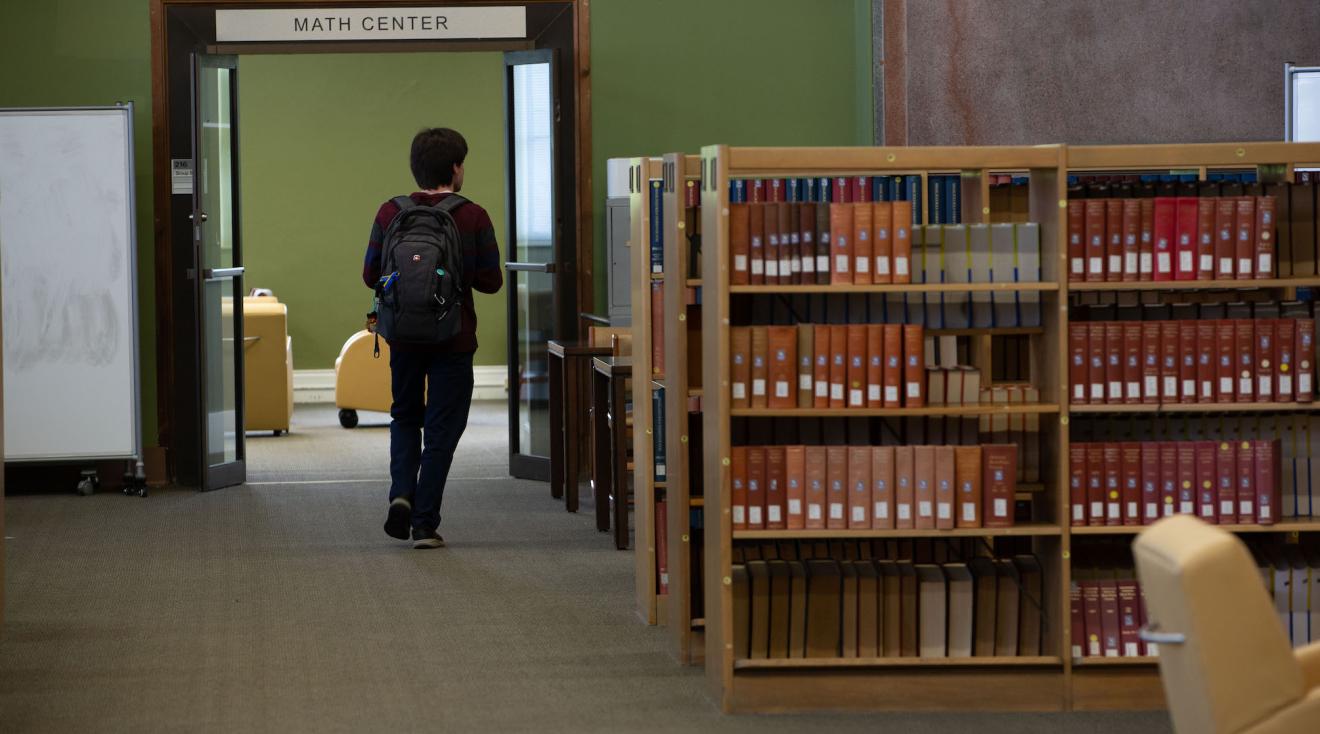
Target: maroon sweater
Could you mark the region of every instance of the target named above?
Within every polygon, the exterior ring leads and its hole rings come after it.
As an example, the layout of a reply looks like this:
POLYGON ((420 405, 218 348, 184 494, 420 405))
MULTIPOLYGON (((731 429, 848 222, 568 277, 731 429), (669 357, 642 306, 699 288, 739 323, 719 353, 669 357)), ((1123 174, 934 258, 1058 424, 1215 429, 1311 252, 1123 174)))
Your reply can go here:
MULTIPOLYGON (((462 239, 465 272, 470 290, 491 294, 498 292, 503 283, 503 279, 497 243, 492 223, 486 211, 477 204, 470 202, 459 207, 452 213, 462 239)), ((384 234, 400 209, 392 200, 381 205, 374 219, 364 261, 363 280, 368 287, 374 289, 381 276, 383 242, 384 234)), ((459 334, 449 341, 435 345, 391 344, 391 348, 403 351, 425 351, 441 353, 470 353, 477 349, 476 329, 477 321, 471 292, 462 300, 462 325, 459 334)), ((414 202, 424 205, 434 205, 450 194, 414 192, 410 196, 414 202)))

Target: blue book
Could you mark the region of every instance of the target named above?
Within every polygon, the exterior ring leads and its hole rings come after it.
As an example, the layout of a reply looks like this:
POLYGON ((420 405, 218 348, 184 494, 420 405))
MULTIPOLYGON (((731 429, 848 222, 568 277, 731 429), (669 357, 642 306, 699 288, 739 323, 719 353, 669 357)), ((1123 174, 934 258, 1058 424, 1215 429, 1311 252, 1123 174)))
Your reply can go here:
POLYGON ((945 177, 946 185, 946 191, 945 200, 948 206, 948 215, 946 223, 953 224, 958 224, 962 223, 961 209, 961 174, 952 174, 945 177))
POLYGON ((654 274, 664 273, 663 213, 663 180, 651 180, 649 190, 650 228, 650 249, 651 271, 654 274))
POLYGON ((943 200, 943 196, 941 190, 941 176, 935 175, 928 175, 927 180, 927 208, 928 208, 926 220, 927 224, 944 224, 944 219, 941 204, 943 200))
POLYGON ((828 177, 819 177, 814 180, 815 192, 815 196, 814 200, 819 203, 829 203, 831 200, 831 179, 828 177))
POLYGON ((746 203, 746 181, 742 179, 730 180, 730 203, 746 203))
POLYGON ((652 390, 653 426, 654 450, 654 481, 659 482, 667 481, 666 462, 665 421, 665 388, 660 387, 652 390))
POLYGON ((914 227, 921 224, 923 220, 923 209, 922 207, 923 195, 921 184, 921 177, 918 175, 907 175, 904 180, 904 184, 907 194, 907 199, 912 202, 913 221, 911 223, 914 227))

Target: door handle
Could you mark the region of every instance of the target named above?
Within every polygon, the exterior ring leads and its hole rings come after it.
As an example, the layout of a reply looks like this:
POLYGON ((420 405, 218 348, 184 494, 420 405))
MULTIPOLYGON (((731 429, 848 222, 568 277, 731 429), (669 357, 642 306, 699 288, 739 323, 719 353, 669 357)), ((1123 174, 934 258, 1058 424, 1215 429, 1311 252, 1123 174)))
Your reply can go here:
POLYGON ((511 272, 523 272, 552 273, 556 272, 556 263, 536 263, 506 262, 505 269, 511 272))
MULTIPOLYGON (((204 212, 200 212, 196 217, 202 222, 206 222, 208 219, 208 215, 204 212)), ((189 221, 196 221, 193 214, 189 214, 189 221)))
POLYGON ((244 267, 205 269, 202 271, 204 280, 212 281, 216 280, 229 279, 241 276, 244 272, 244 267))

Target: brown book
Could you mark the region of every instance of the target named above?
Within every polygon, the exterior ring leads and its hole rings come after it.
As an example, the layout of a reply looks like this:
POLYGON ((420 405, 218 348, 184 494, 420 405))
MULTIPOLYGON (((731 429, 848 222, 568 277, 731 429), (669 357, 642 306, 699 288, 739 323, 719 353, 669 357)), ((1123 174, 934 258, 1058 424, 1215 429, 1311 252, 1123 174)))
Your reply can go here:
POLYGON ((850 241, 853 234, 853 207, 845 203, 831 203, 830 208, 830 224, 831 244, 830 248, 832 283, 853 283, 852 260, 853 247, 850 241))
POLYGON ((817 408, 829 408, 830 394, 830 369, 832 332, 834 327, 825 325, 814 325, 813 330, 813 396, 812 407, 817 408))
POLYGON ((842 570, 835 560, 814 559, 806 562, 807 570, 807 611, 806 658, 838 658, 841 650, 842 592, 842 570))
POLYGON ((1276 354, 1275 365, 1276 370, 1275 379, 1276 385, 1275 402, 1292 402, 1296 401, 1295 386, 1295 358, 1294 353, 1296 337, 1295 333, 1296 323, 1293 319, 1279 319, 1274 321, 1276 354))
POLYGON ((730 273, 730 285, 746 285, 749 281, 750 235, 749 226, 749 205, 742 203, 730 203, 729 208, 729 246, 732 258, 732 267, 730 273))
MULTIPOLYGON (((1088 327, 1088 368, 1089 402, 1093 404, 1099 404, 1111 402, 1108 398, 1106 376, 1106 322, 1089 322, 1088 327)), ((1117 398, 1114 402, 1120 402, 1117 398)))
POLYGON ((1179 403, 1180 353, 1180 332, 1179 321, 1163 321, 1160 326, 1161 378, 1162 386, 1160 402, 1164 404, 1179 403))
POLYGON ((866 332, 866 394, 865 405, 869 408, 881 408, 884 404, 883 392, 884 378, 884 324, 869 324, 865 326, 866 332))
POLYGON ((876 566, 871 560, 859 560, 853 562, 857 578, 857 656, 863 658, 873 658, 880 656, 880 635, 882 622, 880 606, 879 578, 876 566))
POLYGON ((1256 215, 1255 210, 1255 199, 1248 197, 1239 197, 1236 203, 1235 227, 1237 238, 1235 243, 1236 277, 1240 279, 1254 278, 1255 251, 1256 247, 1255 226, 1256 215))
POLYGON ((1197 402, 1210 403, 1215 401, 1217 345, 1216 327, 1218 322, 1210 320, 1195 321, 1196 333, 1196 368, 1197 402))
POLYGON ((1122 246, 1123 256, 1122 281, 1139 281, 1140 238, 1141 220, 1141 208, 1139 199, 1122 199, 1121 229, 1123 241, 1122 246))
POLYGON ((1214 228, 1216 203, 1214 198, 1206 197, 1197 199, 1197 238, 1196 242, 1197 254, 1197 280, 1212 280, 1215 276, 1215 233, 1214 228))
POLYGON ((1317 273, 1317 215, 1315 189, 1314 184, 1309 182, 1293 182, 1288 190, 1289 200, 1289 215, 1290 247, 1292 254, 1295 275, 1312 275, 1317 273))
POLYGON ((915 529, 914 488, 915 455, 913 446, 896 446, 894 450, 895 479, 894 483, 895 529, 915 529))
POLYGON ((1001 657, 1012 657, 1018 655, 1018 641, 1021 607, 1021 584, 1018 572, 1011 559, 996 559, 994 562, 996 567, 998 587, 996 597, 998 603, 996 613, 995 655, 1001 657))
POLYGON ((786 480, 785 489, 786 529, 805 529, 806 479, 806 453, 804 445, 784 446, 784 457, 786 480))
POLYGON ((1087 199, 1085 203, 1084 226, 1086 266, 1085 280, 1089 282, 1105 281, 1106 276, 1105 262, 1106 250, 1105 226, 1106 222, 1106 207, 1104 199, 1087 199))
POLYGON ((790 619, 789 658, 803 658, 805 654, 806 637, 807 583, 805 565, 799 560, 789 560, 788 564, 790 576, 790 591, 789 595, 790 619))
POLYGON ((893 201, 892 206, 893 227, 892 232, 892 249, 893 283, 900 284, 911 282, 911 238, 912 204, 908 201, 893 201))
POLYGON ((1266 279, 1275 277, 1276 221, 1277 199, 1272 196, 1261 196, 1256 198, 1256 246, 1255 250, 1256 258, 1255 277, 1259 279, 1266 279))
POLYGON ((1160 402, 1161 379, 1161 351, 1160 346, 1161 330, 1161 322, 1155 321, 1142 322, 1142 403, 1151 404, 1156 404, 1160 402))
POLYGON ((873 256, 872 233, 872 204, 864 203, 853 204, 853 237, 852 241, 853 253, 853 282, 860 284, 872 284, 872 260, 873 256))
POLYGON ((872 271, 872 283, 889 283, 893 281, 892 264, 892 239, 893 207, 891 202, 875 202, 872 206, 872 253, 874 261, 872 271))
POLYGON ((848 501, 848 446, 828 446, 827 450, 827 505, 828 513, 825 526, 830 529, 847 529, 846 509, 848 501))
POLYGON ((651 282, 651 297, 650 302, 651 310, 652 368, 653 375, 663 375, 665 364, 664 335, 664 283, 660 281, 651 282))
POLYGON ((813 407, 814 399, 814 361, 815 337, 814 326, 810 324, 800 324, 796 327, 797 375, 797 408, 808 408, 813 407))
POLYGON ((732 530, 747 530, 747 513, 748 495, 747 491, 748 469, 748 448, 743 446, 736 446, 731 449, 730 465, 731 485, 731 504, 732 530))
POLYGON ((878 578, 880 629, 880 653, 882 657, 899 657, 901 653, 901 614, 902 610, 900 576, 896 561, 880 559, 875 562, 878 578))
POLYGON ((883 329, 883 351, 884 355, 883 378, 883 408, 894 408, 901 407, 903 386, 904 364, 902 355, 904 342, 903 335, 903 325, 895 324, 884 324, 883 329))
POLYGON ((1123 200, 1115 198, 1103 200, 1105 204, 1105 240, 1106 264, 1105 281, 1120 281, 1124 279, 1123 214, 1123 200))
POLYGON ((903 405, 907 407, 923 407, 925 403, 924 332, 923 325, 903 325, 904 384, 905 384, 903 405))
POLYGON ((967 566, 973 577, 974 590, 973 639, 973 657, 991 657, 995 655, 995 641, 998 581, 994 561, 986 557, 973 557, 967 562, 967 566))
POLYGON ((956 477, 955 466, 955 446, 936 446, 934 450, 935 464, 935 526, 939 529, 952 529, 956 526, 955 513, 956 496, 955 481, 956 477))
POLYGON ((747 529, 752 530, 765 529, 765 519, 767 471, 766 447, 762 446, 748 447, 747 514, 747 529))
POLYGON ((919 619, 919 585, 914 565, 911 560, 900 560, 896 564, 899 579, 900 601, 900 637, 899 641, 900 657, 917 657, 919 653, 918 639, 919 619))
POLYGON ((1269 402, 1274 400, 1274 380, 1276 349, 1274 334, 1275 320, 1267 319, 1256 319, 1253 323, 1253 329, 1255 348, 1254 360, 1256 367, 1256 399, 1261 402, 1269 402))
POLYGON ((918 656, 924 658, 947 658, 947 583, 942 569, 938 565, 922 563, 914 566, 918 584, 918 612, 920 616, 918 624, 918 656))
POLYGON ((778 230, 780 243, 779 252, 779 271, 781 284, 793 284, 799 282, 801 268, 794 219, 794 213, 796 209, 796 203, 783 202, 777 207, 778 219, 778 230))
POLYGON ((731 368, 731 408, 750 408, 751 359, 751 332, 750 327, 731 327, 730 332, 730 339, 732 363, 731 368))
POLYGON ((829 326, 830 338, 829 408, 846 408, 847 367, 848 327, 844 326, 829 326))
POLYGON ((1071 526, 1084 526, 1088 524, 1088 479, 1087 444, 1072 441, 1069 446, 1069 500, 1071 512, 1071 526))
POLYGON ((1198 392, 1196 363, 1197 359, 1197 321, 1182 320, 1177 322, 1179 331, 1178 343, 1179 403, 1196 403, 1198 392))
POLYGON ((1234 320, 1236 339, 1236 375, 1237 379, 1235 387, 1236 402, 1252 402, 1256 399, 1254 385, 1256 372, 1255 361, 1255 346, 1253 322, 1248 319, 1234 320))
POLYGON ((1121 486, 1122 464, 1121 444, 1113 442, 1105 442, 1102 446, 1102 464, 1104 512, 1104 525, 1113 526, 1122 525, 1122 491, 1121 486))
POLYGON ((784 279, 780 273, 781 257, 779 220, 780 204, 775 202, 769 202, 764 205, 763 213, 765 281, 769 285, 784 283, 784 279))
POLYGON ((748 283, 752 285, 766 285, 766 257, 764 237, 765 213, 765 203, 749 203, 748 208, 749 236, 749 258, 748 283))
POLYGON ((826 529, 825 510, 827 501, 828 459, 826 446, 809 446, 804 448, 805 474, 805 529, 826 529))
POLYGON ((1069 364, 1070 400, 1072 404, 1083 405, 1089 402, 1089 387, 1088 383, 1089 369, 1088 354, 1089 325, 1084 322, 1073 322, 1068 324, 1069 344, 1069 364))
POLYGON ((1011 527, 1014 523, 1014 499, 1016 487, 1017 446, 1011 444, 987 444, 982 447, 982 488, 984 501, 982 517, 983 527, 1011 527))
POLYGON ((787 528, 787 504, 786 497, 787 471, 785 446, 770 446, 765 448, 766 456, 765 528, 774 530, 787 528))
POLYGON ((767 334, 769 365, 768 369, 769 383, 768 406, 772 408, 792 408, 797 406, 797 329, 792 326, 771 326, 766 328, 767 334))
POLYGON ((847 408, 866 408, 867 369, 867 324, 851 324, 846 327, 846 342, 847 358, 846 377, 847 381, 846 390, 847 408))
POLYGON ((871 448, 872 465, 871 472, 872 489, 871 498, 872 502, 871 525, 872 529, 894 529, 894 507, 895 455, 893 446, 876 446, 871 448))
POLYGON ((1309 403, 1313 401, 1315 348, 1315 320, 1308 318, 1300 318, 1295 320, 1295 330, 1296 334, 1295 343, 1296 382, 1295 393, 1297 402, 1309 403))
POLYGON ((1068 277, 1069 281, 1076 282, 1085 280, 1086 273, 1084 212, 1085 201, 1081 199, 1070 199, 1067 203, 1067 213, 1069 272, 1068 277))
POLYGON ((787 562, 779 559, 766 561, 769 585, 768 652, 767 657, 771 659, 785 659, 789 657, 790 619, 790 595, 791 575, 787 562))
POLYGON ((866 446, 854 446, 848 448, 847 469, 848 476, 847 527, 851 529, 869 529, 871 525, 870 515, 872 500, 871 472, 872 466, 871 448, 866 446))
POLYGON ((1236 271, 1235 259, 1236 255, 1236 201, 1230 197, 1220 197, 1213 199, 1215 206, 1215 217, 1214 221, 1216 274, 1217 279, 1233 279, 1236 271))
POLYGON ((1105 352, 1105 367, 1106 403, 1124 403, 1124 323, 1115 321, 1104 322, 1105 334, 1104 348, 1105 352))
POLYGON ((746 659, 750 657, 750 622, 751 614, 750 591, 750 580, 745 564, 735 563, 731 568, 732 607, 734 646, 734 654, 736 659, 746 659))
POLYGON ((1139 281, 1150 281, 1154 279, 1154 198, 1142 198, 1140 205, 1139 271, 1139 281))
POLYGON ((767 326, 751 326, 751 387, 750 408, 768 408, 768 363, 769 347, 767 326))
POLYGON ((799 282, 805 284, 816 283, 815 262, 816 204, 812 202, 802 202, 797 205, 798 216, 800 275, 799 282))
POLYGON ((1256 523, 1263 525, 1271 525, 1281 521, 1282 507, 1281 489, 1279 481, 1281 477, 1281 442, 1277 439, 1270 440, 1252 440, 1254 483, 1256 499, 1256 523))
POLYGON ((1043 630, 1041 605, 1045 602, 1043 573, 1039 559, 1030 554, 1018 554, 1011 560, 1018 574, 1020 587, 1018 645, 1018 655, 1030 657, 1040 656, 1043 630))
POLYGON ((982 494, 982 450, 979 445, 955 446, 954 462, 956 507, 956 528, 973 528, 982 526, 981 512, 982 494))
POLYGON ((917 446, 913 447, 914 459, 913 481, 914 489, 914 500, 916 512, 915 521, 915 529, 935 529, 934 507, 935 499, 935 446, 917 446))
POLYGON ((1142 402, 1142 322, 1129 321, 1121 322, 1122 336, 1122 372, 1123 402, 1127 404, 1136 404, 1142 402))
POLYGON ((815 283, 820 284, 827 284, 831 282, 830 250, 832 243, 830 228, 830 202, 816 202, 815 207, 815 216, 816 230, 814 238, 815 246, 815 283))

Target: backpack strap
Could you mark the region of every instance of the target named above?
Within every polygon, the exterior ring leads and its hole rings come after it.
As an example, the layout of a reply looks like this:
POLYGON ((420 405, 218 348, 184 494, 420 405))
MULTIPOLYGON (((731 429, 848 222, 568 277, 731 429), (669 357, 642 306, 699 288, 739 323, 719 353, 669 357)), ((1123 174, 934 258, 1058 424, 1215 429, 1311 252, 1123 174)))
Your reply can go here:
POLYGON ((463 204, 468 203, 467 199, 456 193, 452 193, 433 206, 434 207, 451 215, 457 208, 463 204))
POLYGON ((392 201, 402 212, 419 206, 412 200, 410 196, 404 195, 393 197, 392 201))

